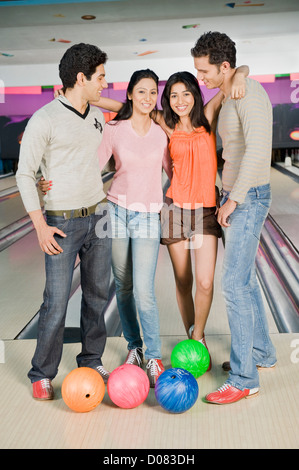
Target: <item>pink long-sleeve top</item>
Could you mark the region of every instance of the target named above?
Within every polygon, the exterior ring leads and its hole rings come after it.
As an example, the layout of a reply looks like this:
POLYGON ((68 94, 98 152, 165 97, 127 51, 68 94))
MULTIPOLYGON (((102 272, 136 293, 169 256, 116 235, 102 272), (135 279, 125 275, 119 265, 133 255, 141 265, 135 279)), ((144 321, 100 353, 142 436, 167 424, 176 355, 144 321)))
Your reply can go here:
POLYGON ((99 149, 99 155, 100 167, 102 170, 113 154, 115 162, 115 174, 110 188, 107 194, 107 199, 127 209, 142 212, 159 212, 163 204, 162 177, 162 167, 170 180, 172 176, 171 161, 168 148, 168 138, 160 126, 151 121, 151 126, 148 132, 145 136, 138 135, 133 128, 130 120, 112 121, 105 125, 103 139, 99 149))

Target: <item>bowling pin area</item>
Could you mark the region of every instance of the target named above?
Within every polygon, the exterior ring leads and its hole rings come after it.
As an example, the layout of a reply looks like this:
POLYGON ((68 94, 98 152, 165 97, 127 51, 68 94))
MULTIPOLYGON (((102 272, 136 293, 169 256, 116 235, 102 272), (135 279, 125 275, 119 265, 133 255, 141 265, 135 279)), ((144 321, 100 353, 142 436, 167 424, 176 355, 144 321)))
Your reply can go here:
MULTIPOLYGON (((293 299, 298 297, 298 277, 299 217, 299 176, 272 166, 271 175, 273 198, 268 225, 264 230, 258 263, 260 280, 272 339, 277 351, 278 362, 274 369, 260 371, 260 391, 257 397, 222 406, 209 404, 204 401, 205 395, 219 387, 225 382, 228 373, 223 370, 222 363, 230 358, 230 333, 221 286, 221 269, 224 251, 223 242, 219 240, 218 254, 215 277, 213 302, 205 333, 206 340, 212 359, 212 369, 196 379, 198 387, 198 396, 193 406, 185 412, 177 414, 169 412, 158 404, 154 389, 150 389, 145 401, 135 408, 125 409, 118 406, 109 397, 106 385, 102 402, 89 412, 82 413, 71 410, 63 400, 61 390, 64 379, 76 366, 76 358, 81 346, 79 341, 80 303, 79 259, 75 272, 67 316, 64 348, 58 374, 53 383, 55 400, 43 402, 32 399, 32 388, 27 375, 36 343, 36 325, 45 282, 44 256, 39 247, 35 232, 27 218, 13 175, 0 179, 0 228, 1 240, 0 263, 1 285, 0 308, 0 449, 92 449, 111 450, 160 449, 169 454, 173 451, 207 449, 294 449, 299 447, 299 353, 298 302, 287 302, 283 276, 274 276, 278 271, 282 273, 293 263, 293 278, 287 270, 288 294, 295 285, 293 299), (279 227, 276 248, 267 242, 274 224, 279 227), (278 250, 285 265, 278 270, 278 250), (278 238, 280 233, 287 244, 282 246, 278 238), (282 317, 289 310, 289 315, 282 317)), ((177 305, 173 272, 167 248, 161 244, 156 275, 156 294, 159 306, 163 361, 166 370, 171 368, 171 353, 179 342, 187 339, 177 305)), ((105 368, 111 372, 123 363, 128 352, 118 319, 113 280, 111 274, 111 294, 105 317, 108 335, 103 361, 105 368)), ((106 190, 111 180, 107 178, 105 185, 106 190)))

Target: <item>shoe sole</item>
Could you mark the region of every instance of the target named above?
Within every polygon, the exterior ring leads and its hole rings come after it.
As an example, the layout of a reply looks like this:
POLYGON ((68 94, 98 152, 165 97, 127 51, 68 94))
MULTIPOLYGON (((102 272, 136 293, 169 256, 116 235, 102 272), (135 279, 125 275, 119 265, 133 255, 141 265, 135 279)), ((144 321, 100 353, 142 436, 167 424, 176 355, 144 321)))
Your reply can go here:
POLYGON ((54 399, 54 397, 42 398, 34 397, 33 395, 33 399, 39 401, 50 401, 54 399))
POLYGON ((258 366, 257 364, 257 369, 260 370, 273 370, 276 366, 276 364, 273 365, 268 367, 262 366, 258 366))
MULTIPOLYGON (((258 370, 273 370, 276 366, 276 364, 273 365, 268 367, 262 366, 256 365, 258 366, 256 366, 258 370)), ((231 369, 228 361, 222 364, 222 368, 225 372, 229 372, 231 369)))
POLYGON ((259 389, 256 390, 258 391, 253 392, 246 396, 245 397, 246 399, 251 398, 252 398, 256 397, 259 393, 259 389))

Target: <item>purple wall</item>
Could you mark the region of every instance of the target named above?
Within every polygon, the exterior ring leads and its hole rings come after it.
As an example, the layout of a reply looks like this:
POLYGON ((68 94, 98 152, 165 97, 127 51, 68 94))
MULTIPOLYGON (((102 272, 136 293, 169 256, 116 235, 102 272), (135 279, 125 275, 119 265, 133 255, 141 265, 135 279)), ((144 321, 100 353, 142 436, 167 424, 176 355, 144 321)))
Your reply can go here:
MULTIPOLYGON (((43 88, 41 95, 23 95, 5 94, 5 103, 0 103, 0 134, 1 148, 0 159, 5 160, 14 159, 18 159, 19 149, 19 142, 28 120, 32 115, 37 110, 54 99, 53 89, 43 88)), ((289 148, 298 147, 298 141, 290 139, 290 133, 294 130, 299 129, 299 80, 292 81, 287 77, 276 78, 275 83, 265 83, 263 85, 268 94, 273 106, 273 148, 289 148)), ((113 84, 109 84, 109 88, 103 91, 103 96, 108 97, 124 102, 126 98, 126 90, 113 90, 113 84)), ((218 90, 208 90, 204 85, 201 89, 204 97, 204 102, 208 101, 216 94, 218 90)), ((160 82, 159 89, 158 108, 161 108, 160 102, 162 93, 166 82, 160 82)), ((106 112, 106 121, 112 117, 106 112)), ((222 146, 218 138, 218 146, 222 146)))
MULTIPOLYGON (((30 116, 37 110, 53 99, 53 89, 43 89, 41 95, 5 95, 5 102, 0 104, 0 116, 30 116)), ((296 88, 291 86, 292 83, 288 77, 284 77, 282 78, 276 78, 275 82, 262 84, 268 94, 273 105, 291 103, 291 96, 296 94, 296 88)), ((108 89, 103 91, 103 96, 107 96, 117 100, 124 101, 126 95, 125 90, 114 90, 111 83, 108 89)), ((214 96, 216 92, 215 90, 209 90, 203 86, 202 91, 206 102, 214 96)), ((158 105, 160 108, 160 99, 165 83, 166 82, 161 82, 159 89, 159 96, 158 105)), ((297 87, 298 91, 297 95, 299 100, 299 81, 297 87)))

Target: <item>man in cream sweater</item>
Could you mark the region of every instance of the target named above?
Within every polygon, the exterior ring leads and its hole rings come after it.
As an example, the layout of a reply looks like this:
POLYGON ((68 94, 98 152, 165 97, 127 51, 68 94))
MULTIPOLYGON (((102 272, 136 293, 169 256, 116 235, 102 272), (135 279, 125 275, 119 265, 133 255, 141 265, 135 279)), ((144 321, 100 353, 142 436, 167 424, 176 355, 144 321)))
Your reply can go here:
POLYGON ((265 311, 255 271, 255 260, 261 231, 271 203, 270 174, 272 143, 272 107, 267 94, 263 88, 257 81, 247 78, 245 95, 239 100, 230 99, 231 87, 236 65, 236 51, 235 44, 227 35, 216 32, 209 32, 200 37, 191 51, 198 74, 198 78, 202 80, 208 88, 219 88, 225 94, 219 116, 218 129, 222 140, 224 164, 222 178, 222 199, 217 220, 224 229, 225 235, 225 250, 222 277, 222 287, 225 299, 231 332, 230 374, 223 386, 206 396, 206 402, 221 404, 231 403, 257 394, 259 389, 259 380, 258 369, 273 367, 276 362, 276 354, 269 335, 265 311))
POLYGON ((46 281, 43 304, 40 309, 40 315, 36 350, 32 360, 32 367, 28 375, 33 385, 33 397, 40 400, 52 399, 54 394, 51 382, 57 373, 62 354, 65 319, 76 257, 80 257, 82 297, 81 310, 81 327, 82 349, 77 358, 78 366, 95 368, 106 382, 109 374, 103 367, 101 359, 105 347, 106 331, 103 315, 108 296, 111 260, 111 237, 97 237, 95 227, 102 218, 108 219, 100 203, 105 196, 102 183, 97 151, 102 139, 104 120, 102 112, 97 107, 90 107, 89 102, 99 100, 102 90, 107 87, 104 65, 108 56, 96 46, 81 43, 73 46, 66 51, 59 64, 59 72, 64 88, 64 95, 54 100, 36 112, 28 122, 21 144, 19 165, 16 178, 24 205, 33 222, 41 249, 45 252, 46 281), (40 167, 44 177, 53 182, 53 186, 44 199, 44 205, 46 212, 46 221, 42 213, 36 186, 36 173, 40 167))

